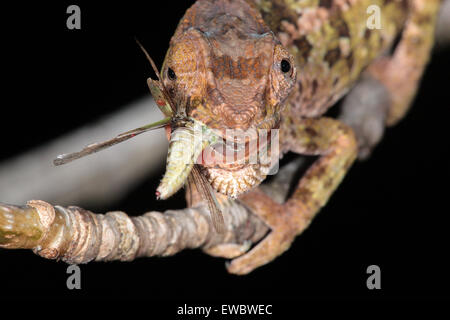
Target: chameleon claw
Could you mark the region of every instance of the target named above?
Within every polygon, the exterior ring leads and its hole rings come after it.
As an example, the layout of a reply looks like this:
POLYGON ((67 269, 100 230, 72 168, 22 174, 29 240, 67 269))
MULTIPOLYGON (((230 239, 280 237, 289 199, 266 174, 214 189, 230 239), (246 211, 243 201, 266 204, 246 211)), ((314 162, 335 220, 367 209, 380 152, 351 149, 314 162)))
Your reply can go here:
POLYGON ((258 244, 250 251, 226 264, 226 267, 229 273, 240 275, 245 275, 262 266, 272 261, 288 249, 295 238, 295 236, 287 236, 284 232, 283 227, 278 230, 273 230, 258 244))
POLYGON ((205 252, 210 255, 216 257, 220 257, 224 258, 231 259, 238 257, 244 254, 251 248, 252 242, 248 240, 247 240, 242 243, 243 244, 232 243, 220 244, 203 250, 205 252))

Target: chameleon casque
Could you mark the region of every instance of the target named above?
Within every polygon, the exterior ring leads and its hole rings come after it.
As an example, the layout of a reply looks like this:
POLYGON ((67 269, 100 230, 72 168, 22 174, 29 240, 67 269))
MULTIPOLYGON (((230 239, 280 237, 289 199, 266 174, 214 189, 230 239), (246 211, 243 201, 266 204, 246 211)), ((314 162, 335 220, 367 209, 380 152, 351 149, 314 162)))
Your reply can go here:
MULTIPOLYGON (((405 115, 413 99, 433 45, 434 28, 440 0, 198 0, 183 16, 173 36, 156 86, 164 90, 162 105, 171 101, 175 107, 170 129, 171 139, 166 173, 157 190, 158 197, 166 199, 184 184, 195 161, 213 141, 204 142, 190 153, 188 163, 181 163, 175 151, 185 147, 183 139, 173 139, 194 124, 213 130, 226 140, 227 129, 252 130, 279 130, 279 158, 288 152, 319 157, 302 177, 288 199, 282 202, 275 200, 258 186, 266 177, 271 167, 267 163, 245 164, 217 163, 212 159, 203 159, 198 167, 215 191, 220 204, 238 203, 260 219, 271 231, 251 250, 247 242, 229 238, 204 248, 209 254, 235 259, 227 266, 230 273, 245 274, 271 261, 288 249, 293 240, 306 228, 340 183, 357 157, 365 157, 381 138, 385 126, 394 125, 405 115), (381 29, 369 29, 367 8, 374 5, 380 9, 381 29), (323 116, 329 108, 348 92, 347 98, 343 102, 341 120, 323 116), (367 92, 368 98, 360 99, 367 92)), ((0 233, 0 246, 10 248, 32 248, 42 256, 80 263, 102 258, 128 260, 144 255, 143 225, 117 214, 109 216, 118 228, 130 228, 140 235, 130 236, 126 243, 123 231, 120 239, 90 247, 87 240, 81 245, 57 235, 62 230, 63 220, 58 214, 73 216, 60 207, 53 209, 47 202, 28 202, 28 208, 51 211, 50 223, 45 214, 39 213, 40 223, 48 228, 46 236, 41 233, 16 238, 0 233), (110 251, 123 250, 118 256, 112 258, 110 251), (44 238, 49 250, 41 250, 46 246, 37 240, 44 238), (48 241, 50 232, 59 240, 48 241), (49 226, 58 219, 59 228, 49 226)), ((85 235, 108 219, 90 213, 88 218, 96 227, 86 227, 85 235)), ((202 201, 195 189, 188 192, 188 205, 193 208, 202 201)), ((93 241, 108 237, 104 225, 93 241)))

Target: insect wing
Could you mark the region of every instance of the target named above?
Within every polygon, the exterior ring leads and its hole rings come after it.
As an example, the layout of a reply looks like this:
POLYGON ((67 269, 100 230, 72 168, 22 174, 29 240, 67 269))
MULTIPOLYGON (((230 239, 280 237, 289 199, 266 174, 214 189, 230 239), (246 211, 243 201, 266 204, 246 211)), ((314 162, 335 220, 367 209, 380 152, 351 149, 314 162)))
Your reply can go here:
POLYGON ((225 225, 223 215, 219 204, 209 183, 204 176, 200 171, 198 165, 194 165, 190 177, 192 177, 192 180, 190 179, 187 181, 193 181, 189 183, 194 183, 197 189, 202 197, 207 203, 213 225, 216 231, 222 235, 225 231, 225 225))

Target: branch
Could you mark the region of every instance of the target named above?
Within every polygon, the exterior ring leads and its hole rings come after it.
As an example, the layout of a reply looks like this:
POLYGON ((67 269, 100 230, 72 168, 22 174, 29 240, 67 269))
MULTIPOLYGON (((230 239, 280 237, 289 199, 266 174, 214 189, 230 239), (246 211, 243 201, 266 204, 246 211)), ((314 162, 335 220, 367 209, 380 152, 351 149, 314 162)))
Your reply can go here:
POLYGON ((437 22, 436 31, 436 38, 437 48, 441 49, 448 47, 450 44, 450 0, 446 0, 442 2, 437 22))
POLYGON ((264 236, 268 229, 256 216, 251 214, 245 207, 234 201, 228 201, 223 211, 227 231, 221 235, 215 232, 206 207, 202 206, 180 210, 169 210, 164 213, 153 211, 138 217, 130 217, 120 211, 109 212, 105 214, 96 214, 78 207, 69 207, 53 206, 45 201, 29 201, 24 207, 0 204, 0 247, 12 249, 22 248, 31 249, 37 254, 48 259, 60 259, 68 263, 77 264, 93 261, 109 261, 113 260, 130 261, 138 257, 169 256, 187 248, 210 248, 219 244, 232 243, 239 244, 249 241, 254 243, 264 236))
MULTIPOLYGON (((113 260, 130 261, 138 257, 169 256, 187 248, 201 248, 213 255, 215 251, 210 249, 222 244, 237 244, 246 247, 260 240, 270 229, 253 213, 237 200, 231 200, 224 197, 220 198, 225 224, 225 233, 221 234, 216 233, 206 206, 199 202, 200 195, 193 189, 192 199, 194 207, 177 210, 169 210, 164 213, 153 211, 138 217, 129 217, 124 212, 116 211, 104 214, 96 214, 78 207, 67 207, 55 206, 40 200, 29 201, 26 206, 17 206, 0 204, 0 247, 12 249, 32 249, 37 254, 48 259, 60 259, 68 263, 86 263, 92 261, 109 261, 113 260)), ((261 186, 262 190, 269 193, 275 201, 283 202, 287 195, 296 171, 301 169, 305 163, 304 158, 298 158, 284 166, 268 185, 261 186)))

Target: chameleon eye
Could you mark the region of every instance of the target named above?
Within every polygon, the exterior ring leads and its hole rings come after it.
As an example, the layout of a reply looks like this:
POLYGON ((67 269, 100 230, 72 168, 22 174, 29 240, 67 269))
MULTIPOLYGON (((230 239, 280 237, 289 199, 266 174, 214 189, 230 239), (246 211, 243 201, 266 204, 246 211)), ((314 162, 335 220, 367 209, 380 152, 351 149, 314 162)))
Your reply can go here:
POLYGON ((283 59, 280 64, 281 70, 284 73, 286 73, 290 71, 291 69, 291 65, 289 61, 285 59, 283 59))
POLYGON ((167 74, 170 80, 174 80, 176 79, 176 75, 174 71, 169 67, 167 71, 167 74))

